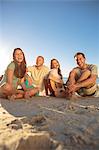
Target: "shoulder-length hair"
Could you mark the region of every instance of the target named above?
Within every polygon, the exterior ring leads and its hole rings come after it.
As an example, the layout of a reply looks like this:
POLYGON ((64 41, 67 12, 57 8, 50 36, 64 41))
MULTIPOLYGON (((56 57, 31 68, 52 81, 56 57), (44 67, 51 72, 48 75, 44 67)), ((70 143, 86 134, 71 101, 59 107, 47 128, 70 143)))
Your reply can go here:
POLYGON ((15 48, 13 52, 13 60, 15 64, 15 66, 14 75, 18 78, 23 78, 26 72, 26 62, 24 52, 23 53, 22 49, 18 48, 15 48), (19 50, 22 52, 23 56, 23 60, 19 66, 17 62, 15 59, 15 53, 18 49, 19 50))

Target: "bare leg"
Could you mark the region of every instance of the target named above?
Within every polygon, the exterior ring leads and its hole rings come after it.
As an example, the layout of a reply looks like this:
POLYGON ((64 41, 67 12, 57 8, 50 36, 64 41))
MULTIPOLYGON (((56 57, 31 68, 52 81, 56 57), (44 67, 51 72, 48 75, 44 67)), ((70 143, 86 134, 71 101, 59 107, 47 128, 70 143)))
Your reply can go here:
POLYGON ((11 99, 15 99, 16 98, 17 99, 23 97, 21 95, 25 94, 24 93, 24 91, 20 90, 13 89, 7 82, 6 84, 1 87, 0 88, 0 97, 5 98, 11 99), (19 95, 18 96, 18 94, 19 94, 19 95), (16 97, 16 95, 17 95, 17 96, 16 97))
POLYGON ((14 94, 10 96, 8 96, 9 101, 10 100, 14 100, 24 98, 24 95, 22 94, 14 94))
POLYGON ((24 97, 25 98, 29 98, 33 96, 37 93, 39 92, 39 88, 32 88, 34 89, 30 89, 30 90, 25 92, 24 97))
POLYGON ((88 79, 88 78, 91 74, 90 70, 86 69, 86 71, 85 69, 80 77, 77 81, 78 82, 84 81, 84 80, 88 79))
POLYGON ((0 88, 0 94, 1 98, 3 96, 8 96, 12 94, 13 94, 13 88, 7 83, 1 87, 0 88))
POLYGON ((44 83, 46 95, 48 95, 48 88, 49 90, 48 84, 49 86, 48 80, 50 79, 44 79, 44 83))
POLYGON ((70 73, 66 83, 67 86, 71 84, 75 84, 76 80, 76 72, 74 68, 70 73))
POLYGON ((61 98, 66 98, 66 92, 64 91, 55 91, 55 96, 61 98))
POLYGON ((80 78, 76 80, 77 74, 76 75, 76 71, 73 70, 70 74, 69 76, 68 83, 70 84, 67 84, 66 93, 66 97, 70 99, 71 97, 75 97, 75 92, 79 90, 81 88, 77 89, 73 90, 72 92, 70 87, 74 86, 76 83, 82 82, 89 78, 91 73, 90 74, 90 70, 86 69, 82 72, 82 73, 80 77, 78 77, 80 78), (69 85, 70 85, 70 86, 69 87, 69 85))
POLYGON ((51 95, 52 93, 52 96, 54 96, 54 92, 55 86, 54 88, 55 82, 53 82, 53 81, 49 79, 46 79, 44 80, 45 88, 46 95, 48 95, 48 89, 51 95))
POLYGON ((50 84, 54 92, 55 91, 57 90, 57 89, 54 81, 52 80, 50 80, 50 84))

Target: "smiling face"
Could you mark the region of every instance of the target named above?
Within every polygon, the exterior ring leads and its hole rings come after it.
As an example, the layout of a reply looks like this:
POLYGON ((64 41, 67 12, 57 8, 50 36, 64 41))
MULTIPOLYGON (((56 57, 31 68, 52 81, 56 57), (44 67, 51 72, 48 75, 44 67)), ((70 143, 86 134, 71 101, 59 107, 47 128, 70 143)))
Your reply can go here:
POLYGON ((24 52, 19 48, 15 48, 13 52, 13 60, 15 64, 15 66, 14 75, 18 78, 23 78, 26 72, 26 62, 24 52))
POLYGON ((53 59, 51 63, 52 63, 51 67, 52 69, 55 68, 57 69, 60 68, 59 62, 57 60, 53 59))
POLYGON ((18 63, 22 63, 22 62, 24 58, 24 56, 22 50, 18 49, 16 49, 14 55, 14 60, 18 63))
POLYGON ((75 58, 79 67, 82 68, 86 67, 85 66, 85 60, 87 60, 83 57, 84 56, 80 54, 75 57, 75 58))
POLYGON ((38 56, 36 60, 36 66, 39 67, 43 66, 44 62, 44 58, 42 56, 38 56))

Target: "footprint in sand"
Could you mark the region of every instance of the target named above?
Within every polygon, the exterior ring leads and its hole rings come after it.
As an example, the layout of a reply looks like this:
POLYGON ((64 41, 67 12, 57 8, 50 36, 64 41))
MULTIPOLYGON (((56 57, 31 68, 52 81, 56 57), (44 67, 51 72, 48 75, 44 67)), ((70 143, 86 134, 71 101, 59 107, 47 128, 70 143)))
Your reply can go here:
POLYGON ((19 130, 17 129, 22 129, 22 122, 20 120, 16 119, 12 121, 10 121, 12 122, 6 125, 12 129, 19 130))

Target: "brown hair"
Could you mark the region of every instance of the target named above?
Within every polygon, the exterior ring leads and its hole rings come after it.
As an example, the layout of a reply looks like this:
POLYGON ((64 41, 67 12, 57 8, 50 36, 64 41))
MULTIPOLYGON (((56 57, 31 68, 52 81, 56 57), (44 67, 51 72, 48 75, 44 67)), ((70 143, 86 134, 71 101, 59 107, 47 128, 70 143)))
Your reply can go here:
POLYGON ((52 58, 50 65, 50 69, 53 69, 53 62, 54 60, 57 61, 58 65, 59 63, 59 67, 60 69, 60 65, 58 60, 54 58, 53 60, 52 58))
POLYGON ((52 64, 54 60, 57 61, 58 65, 59 63, 58 73, 61 77, 61 80, 63 78, 61 73, 60 64, 58 60, 54 58, 53 60, 52 58, 50 65, 50 69, 53 69, 53 64, 52 64))
POLYGON ((40 58, 42 58, 44 62, 44 58, 43 56, 38 56, 37 59, 40 58))
POLYGON ((17 48, 15 48, 13 52, 13 60, 15 64, 15 66, 14 75, 18 78, 23 78, 26 72, 26 63, 25 56, 22 50, 23 49, 17 48), (15 59, 15 53, 18 49, 19 50, 22 52, 23 56, 23 60, 21 64, 22 65, 18 65, 18 64, 15 59))
POLYGON ((81 52, 77 52, 74 56, 75 59, 78 55, 82 55, 83 57, 84 58, 85 58, 85 54, 81 52))

